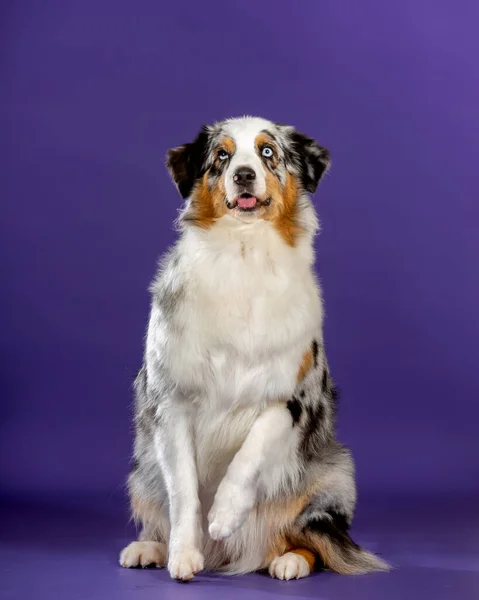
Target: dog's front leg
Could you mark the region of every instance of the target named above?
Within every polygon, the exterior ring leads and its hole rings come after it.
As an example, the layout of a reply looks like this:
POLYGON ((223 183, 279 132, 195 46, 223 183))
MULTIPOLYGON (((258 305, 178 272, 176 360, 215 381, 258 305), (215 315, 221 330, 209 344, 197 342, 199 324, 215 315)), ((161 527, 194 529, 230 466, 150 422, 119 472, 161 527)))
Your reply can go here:
POLYGON ((198 572, 203 569, 204 564, 203 551, 203 537, 201 521, 201 509, 198 494, 198 483, 192 425, 193 419, 193 407, 191 403, 181 398, 174 398, 162 412, 155 435, 155 447, 166 485, 169 503, 170 524, 171 528, 168 550, 168 569, 172 578, 185 581, 190 580, 198 572))
POLYGON ((209 513, 209 533, 211 538, 218 540, 227 538, 243 524, 257 500, 259 483, 264 472, 284 456, 285 450, 297 441, 297 432, 293 430, 291 415, 284 404, 277 404, 265 410, 255 421, 242 446, 231 462, 224 477, 217 490, 212 508, 209 513))

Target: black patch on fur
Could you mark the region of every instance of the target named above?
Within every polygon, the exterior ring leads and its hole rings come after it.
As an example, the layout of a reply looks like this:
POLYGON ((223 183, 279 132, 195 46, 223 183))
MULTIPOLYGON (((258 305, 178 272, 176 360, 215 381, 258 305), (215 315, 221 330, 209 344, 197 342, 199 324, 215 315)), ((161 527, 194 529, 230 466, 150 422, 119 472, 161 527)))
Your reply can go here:
POLYGON ((329 398, 333 416, 337 415, 337 409, 339 398, 339 390, 335 384, 329 373, 328 367, 325 367, 322 376, 321 387, 323 395, 329 398))
POLYGON ((328 389, 328 372, 326 368, 323 371, 322 379, 321 384, 321 388, 323 393, 327 393, 328 389))
POLYGON ((330 399, 333 410, 336 412, 337 407, 339 400, 340 393, 338 388, 335 384, 333 380, 330 376, 328 371, 325 369, 322 380, 322 388, 323 394, 327 395, 330 399))
POLYGON ((351 549, 360 550, 359 546, 348 536, 349 524, 347 517, 343 514, 329 509, 324 517, 317 517, 310 520, 303 529, 326 535, 339 545, 346 549, 351 549))
POLYGON ((329 166, 330 162, 330 155, 327 149, 318 145, 316 141, 293 129, 289 134, 290 144, 286 151, 286 159, 298 168, 301 175, 301 182, 305 190, 311 193, 315 192, 322 176, 329 166))
POLYGON ((303 427, 301 445, 301 450, 309 461, 315 456, 315 450, 325 443, 319 440, 322 429, 322 421, 324 417, 324 413, 325 409, 321 399, 317 398, 315 404, 305 407, 306 417, 303 427))
POLYGON ((213 180, 221 175, 228 165, 230 161, 231 157, 225 160, 216 160, 209 166, 208 171, 208 175, 209 179, 213 180))
POLYGON ((327 511, 331 517, 336 527, 343 531, 349 531, 350 525, 348 519, 345 514, 331 509, 327 511))
POLYGON ((287 402, 287 407, 291 414, 293 421, 293 425, 299 422, 302 412, 302 406, 298 399, 294 395, 293 398, 287 402))
POLYGON ((199 133, 193 142, 178 147, 171 150, 167 153, 167 159, 166 164, 176 184, 181 195, 184 199, 189 197, 193 189, 195 183, 205 172, 205 165, 210 136, 207 127, 203 126, 199 133))
POLYGON ((140 466, 140 463, 138 459, 136 457, 133 462, 132 468, 132 472, 134 472, 138 470, 140 466))
POLYGON ((315 429, 320 423, 324 417, 324 407, 323 402, 319 401, 313 406, 309 406, 309 416, 311 424, 312 429, 315 429))
POLYGON ((303 390, 302 389, 299 393, 300 397, 303 398, 305 397, 305 391, 303 390))
POLYGON ((318 366, 318 362, 319 346, 317 340, 313 340, 312 345, 312 352, 314 364, 315 368, 316 367, 318 366))
MULTIPOLYGON (((223 169, 221 166, 217 166, 217 164, 213 163, 209 170, 209 174, 208 177, 215 178, 219 176, 222 173, 223 169)), ((224 162, 220 163, 222 165, 228 161, 222 161, 224 162)))

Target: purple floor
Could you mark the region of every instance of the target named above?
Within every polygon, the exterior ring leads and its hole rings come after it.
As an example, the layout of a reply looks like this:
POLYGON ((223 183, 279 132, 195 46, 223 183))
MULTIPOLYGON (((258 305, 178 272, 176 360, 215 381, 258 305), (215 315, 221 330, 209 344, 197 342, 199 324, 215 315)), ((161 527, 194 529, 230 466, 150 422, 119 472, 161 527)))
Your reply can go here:
POLYGON ((300 598, 368 600, 441 600, 445 599, 470 600, 479 598, 479 514, 477 501, 434 504, 404 502, 380 503, 380 508, 373 508, 373 503, 363 499, 359 508, 353 533, 357 541, 378 552, 397 566, 391 573, 356 577, 339 576, 331 573, 319 573, 301 581, 279 582, 259 574, 236 577, 222 577, 204 573, 188 585, 171 582, 165 569, 125 570, 117 564, 117 556, 122 546, 132 539, 133 533, 117 501, 72 503, 62 499, 62 509, 54 509, 51 503, 24 503, 10 501, 2 505, 0 520, 0 599, 5 600, 91 600, 111 598, 117 600, 176 599, 209 599, 213 598, 233 600, 247 597, 255 600, 284 596, 291 599, 300 598))

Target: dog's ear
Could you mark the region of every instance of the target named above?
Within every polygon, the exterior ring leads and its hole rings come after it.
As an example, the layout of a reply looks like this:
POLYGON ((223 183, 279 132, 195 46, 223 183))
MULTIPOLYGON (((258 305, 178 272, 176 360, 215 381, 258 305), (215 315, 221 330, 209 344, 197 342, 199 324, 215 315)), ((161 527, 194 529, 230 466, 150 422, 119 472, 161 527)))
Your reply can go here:
POLYGON ((330 167, 330 154, 328 150, 320 145, 313 139, 297 131, 292 127, 284 127, 287 140, 287 159, 299 172, 301 181, 304 188, 307 192, 312 193, 316 191, 320 180, 324 174, 330 167))
POLYGON ((208 126, 203 126, 199 133, 193 142, 179 146, 168 151, 166 159, 166 165, 183 199, 188 198, 192 191, 196 180, 204 174, 210 138, 208 126))

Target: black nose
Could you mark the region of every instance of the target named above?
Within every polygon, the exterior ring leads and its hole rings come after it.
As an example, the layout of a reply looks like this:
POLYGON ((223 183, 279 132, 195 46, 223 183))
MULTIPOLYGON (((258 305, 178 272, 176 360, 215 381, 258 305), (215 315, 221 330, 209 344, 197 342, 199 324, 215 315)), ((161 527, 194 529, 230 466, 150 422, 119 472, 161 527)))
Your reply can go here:
POLYGON ((232 179, 239 185, 243 185, 244 186, 248 185, 252 183, 256 177, 256 175, 253 169, 249 167, 244 166, 237 169, 232 179))

